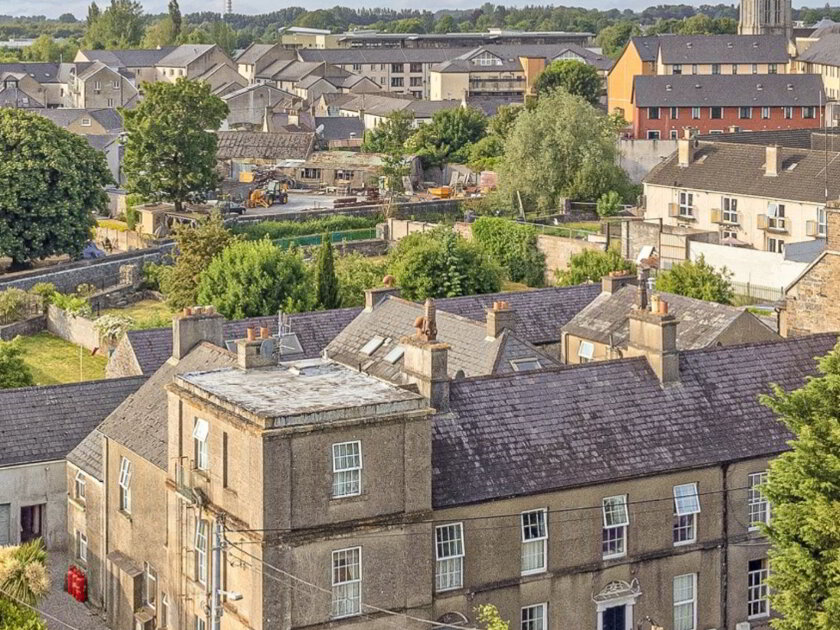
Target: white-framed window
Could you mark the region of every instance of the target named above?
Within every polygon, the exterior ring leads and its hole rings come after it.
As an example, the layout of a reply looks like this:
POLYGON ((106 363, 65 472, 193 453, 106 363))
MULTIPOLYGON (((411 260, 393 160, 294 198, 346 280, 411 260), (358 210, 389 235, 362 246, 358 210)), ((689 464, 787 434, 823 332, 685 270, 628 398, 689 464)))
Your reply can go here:
POLYGON ((522 539, 521 562, 521 571, 523 575, 537 573, 545 571, 547 567, 546 557, 548 535, 545 508, 521 513, 521 529, 522 539))
POLYGON ((678 131, 672 128, 669 132, 669 136, 671 140, 677 140, 678 138, 678 131))
POLYGON ((87 563, 88 542, 86 534, 76 529, 76 558, 83 563, 87 563))
POLYGON ((521 608, 521 615, 520 630, 547 630, 548 626, 547 615, 547 602, 521 608))
POLYGON ((660 117, 660 108, 657 106, 648 107, 648 120, 658 120, 660 117))
POLYGON ((157 573, 148 563, 144 563, 144 577, 143 598, 144 604, 154 609, 157 607, 157 573))
POLYGON ((731 74, 736 75, 738 74, 739 69, 738 64, 731 64, 731 74))
POLYGON ((696 522, 697 514, 701 512, 696 482, 674 486, 673 490, 675 506, 673 528, 673 545, 687 544, 696 541, 696 522))
POLYGON ((604 558, 620 557, 626 555, 626 542, 627 528, 629 524, 629 514, 627 508, 627 495, 618 495, 617 496, 607 497, 602 500, 603 523, 602 540, 602 554, 604 558))
POLYGON ((816 107, 812 106, 802 106, 802 119, 814 119, 816 116, 816 107))
POLYGON ((167 593, 161 593, 161 607, 159 621, 160 628, 165 628, 169 627, 169 613, 170 607, 168 595, 167 593))
POLYGON ((679 191, 679 215, 686 217, 693 217, 694 208, 693 205, 693 193, 686 191, 679 191))
POLYGON ((209 470, 208 436, 209 432, 209 425, 207 421, 199 418, 195 418, 194 427, 192 436, 194 441, 194 448, 195 466, 198 470, 205 471, 209 470))
POLYGON ((117 79, 112 81, 112 88, 115 89, 119 89, 120 87, 120 80, 117 79))
POLYGON ((206 630, 206 621, 203 617, 195 616, 195 619, 194 630, 206 630))
POLYGON ((112 98, 108 98, 107 101, 107 107, 109 108, 113 108, 114 106, 114 99, 112 98))
POLYGON ((355 547, 332 551, 332 618, 340 618, 361 614, 361 547, 355 547))
POLYGON ((769 65, 768 63, 768 74, 777 74, 778 72, 778 64, 774 63, 770 63, 769 65))
POLYGON ((332 497, 337 498, 360 495, 361 490, 362 454, 360 441, 332 444, 333 483, 332 490, 332 497))
POLYGON ((736 224, 739 222, 737 208, 737 199, 729 197, 722 197, 723 222, 728 223, 736 224))
POLYGON ((474 65, 485 66, 502 65, 502 60, 494 55, 487 51, 482 51, 481 53, 473 57, 471 61, 474 65))
POLYGON ((96 80, 95 82, 94 80, 94 89, 97 90, 101 90, 101 82, 100 80, 96 80))
POLYGON ((711 66, 711 74, 716 75, 721 74, 721 64, 717 63, 713 63, 711 66))
POLYGON ((692 119, 700 119, 701 117, 701 107, 697 106, 693 106, 692 109, 692 119))
POLYGON ((793 117, 793 112, 794 108, 791 106, 784 106, 783 109, 783 115, 784 119, 792 119, 793 117))
POLYGON ((436 591, 439 592, 463 587, 463 562, 464 558, 463 527, 462 523, 453 523, 435 527, 436 555, 436 591))
POLYGON ((540 361, 535 357, 528 358, 523 358, 510 360, 510 365, 514 371, 524 371, 537 370, 542 368, 540 361))
POLYGON ((673 64, 672 69, 672 74, 677 75, 681 75, 682 73, 682 64, 673 64))
POLYGON ((771 111, 769 106, 762 106, 761 111, 761 118, 764 119, 769 119, 771 114, 771 111))
POLYGON ((769 524, 770 518, 770 506, 768 501, 761 491, 761 486, 767 483, 767 471, 749 474, 748 479, 748 517, 749 529, 752 531, 759 529, 759 524, 769 524))
POLYGON ((85 501, 86 485, 86 477, 85 473, 78 469, 74 478, 74 498, 81 501, 85 501))
POLYGON ((208 524, 206 520, 198 519, 196 522, 196 527, 194 544, 195 558, 195 573, 196 579, 199 584, 206 585, 207 581, 207 564, 208 542, 208 524))
POLYGON ((767 247, 767 251, 775 253, 784 253, 784 240, 775 238, 768 238, 767 247))
POLYGON ((81 126, 86 127, 92 126, 91 125, 91 119, 86 117, 81 119, 81 126))
POLYGON ((754 63, 753 63, 751 68, 752 72, 752 74, 758 74, 758 64, 754 63))
POLYGON ((661 132, 658 130, 648 130, 647 133, 647 139, 652 140, 657 140, 661 139, 661 132))
POLYGON ((120 464, 120 471, 118 483, 119 487, 119 492, 120 510, 130 514, 131 510, 131 488, 132 466, 131 461, 124 457, 121 457, 120 464))
POLYGON ((578 354, 578 358, 580 363, 587 363, 592 361, 594 357, 594 343, 587 341, 581 341, 579 345, 578 354))
POLYGON ((671 106, 670 109, 670 115, 671 119, 676 120, 679 118, 679 108, 675 106, 671 106))
POLYGON ((674 630, 695 630, 696 626, 696 582, 697 574, 692 573, 690 574, 680 575, 673 578, 673 613, 674 621, 673 626, 674 630))
POLYGON ((747 605, 748 619, 753 619, 769 616, 768 588, 767 581, 769 574, 768 561, 764 559, 748 561, 748 588, 747 605))
POLYGON ((817 208, 817 230, 818 236, 825 237, 827 232, 827 219, 826 212, 825 208, 817 208))
POLYGON ((752 119, 752 106, 741 106, 737 109, 739 109, 739 119, 752 119))

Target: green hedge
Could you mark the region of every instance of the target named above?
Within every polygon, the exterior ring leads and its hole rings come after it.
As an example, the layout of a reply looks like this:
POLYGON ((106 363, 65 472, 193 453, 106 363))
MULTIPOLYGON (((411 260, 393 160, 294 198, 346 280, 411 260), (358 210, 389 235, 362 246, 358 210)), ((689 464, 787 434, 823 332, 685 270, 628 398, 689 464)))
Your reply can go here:
POLYGON ((259 240, 267 236, 272 240, 332 232, 374 227, 385 219, 380 215, 366 216, 361 217, 342 215, 336 215, 301 222, 291 221, 267 221, 249 224, 237 225, 233 226, 233 232, 244 236, 245 240, 259 240))
POLYGON ((471 225, 473 238, 485 248, 507 272, 509 279, 515 282, 524 283, 532 287, 543 286, 545 278, 545 256, 537 247, 537 233, 535 228, 531 225, 517 223, 505 218, 481 216, 471 225))

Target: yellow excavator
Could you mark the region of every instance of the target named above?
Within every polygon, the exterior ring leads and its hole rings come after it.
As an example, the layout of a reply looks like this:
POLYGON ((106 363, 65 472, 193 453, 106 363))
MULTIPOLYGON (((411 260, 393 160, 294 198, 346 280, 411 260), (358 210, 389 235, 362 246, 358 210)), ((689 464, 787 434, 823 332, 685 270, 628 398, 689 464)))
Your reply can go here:
POLYGON ((251 190, 245 203, 246 208, 266 207, 267 208, 273 205, 288 203, 288 182, 284 182, 274 179, 265 182, 262 186, 251 190))

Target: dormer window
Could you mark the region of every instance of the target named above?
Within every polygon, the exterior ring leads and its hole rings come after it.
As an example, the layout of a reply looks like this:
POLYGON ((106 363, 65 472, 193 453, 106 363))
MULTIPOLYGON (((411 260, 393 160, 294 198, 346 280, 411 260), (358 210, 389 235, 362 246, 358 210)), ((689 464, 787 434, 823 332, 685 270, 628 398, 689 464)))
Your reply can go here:
POLYGON ((471 61, 473 65, 483 66, 487 66, 502 65, 502 60, 499 58, 486 51, 484 51, 479 54, 473 57, 471 61))

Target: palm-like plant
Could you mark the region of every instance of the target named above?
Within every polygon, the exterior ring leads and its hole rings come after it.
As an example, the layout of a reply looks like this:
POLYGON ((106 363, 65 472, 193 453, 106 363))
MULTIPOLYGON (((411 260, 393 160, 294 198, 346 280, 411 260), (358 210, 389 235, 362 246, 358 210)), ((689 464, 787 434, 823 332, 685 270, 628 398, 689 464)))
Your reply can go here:
POLYGON ((49 591, 49 579, 46 564, 46 551, 40 538, 16 547, 0 547, 0 595, 4 595, 13 600, 18 600, 30 605, 34 604, 49 591))

